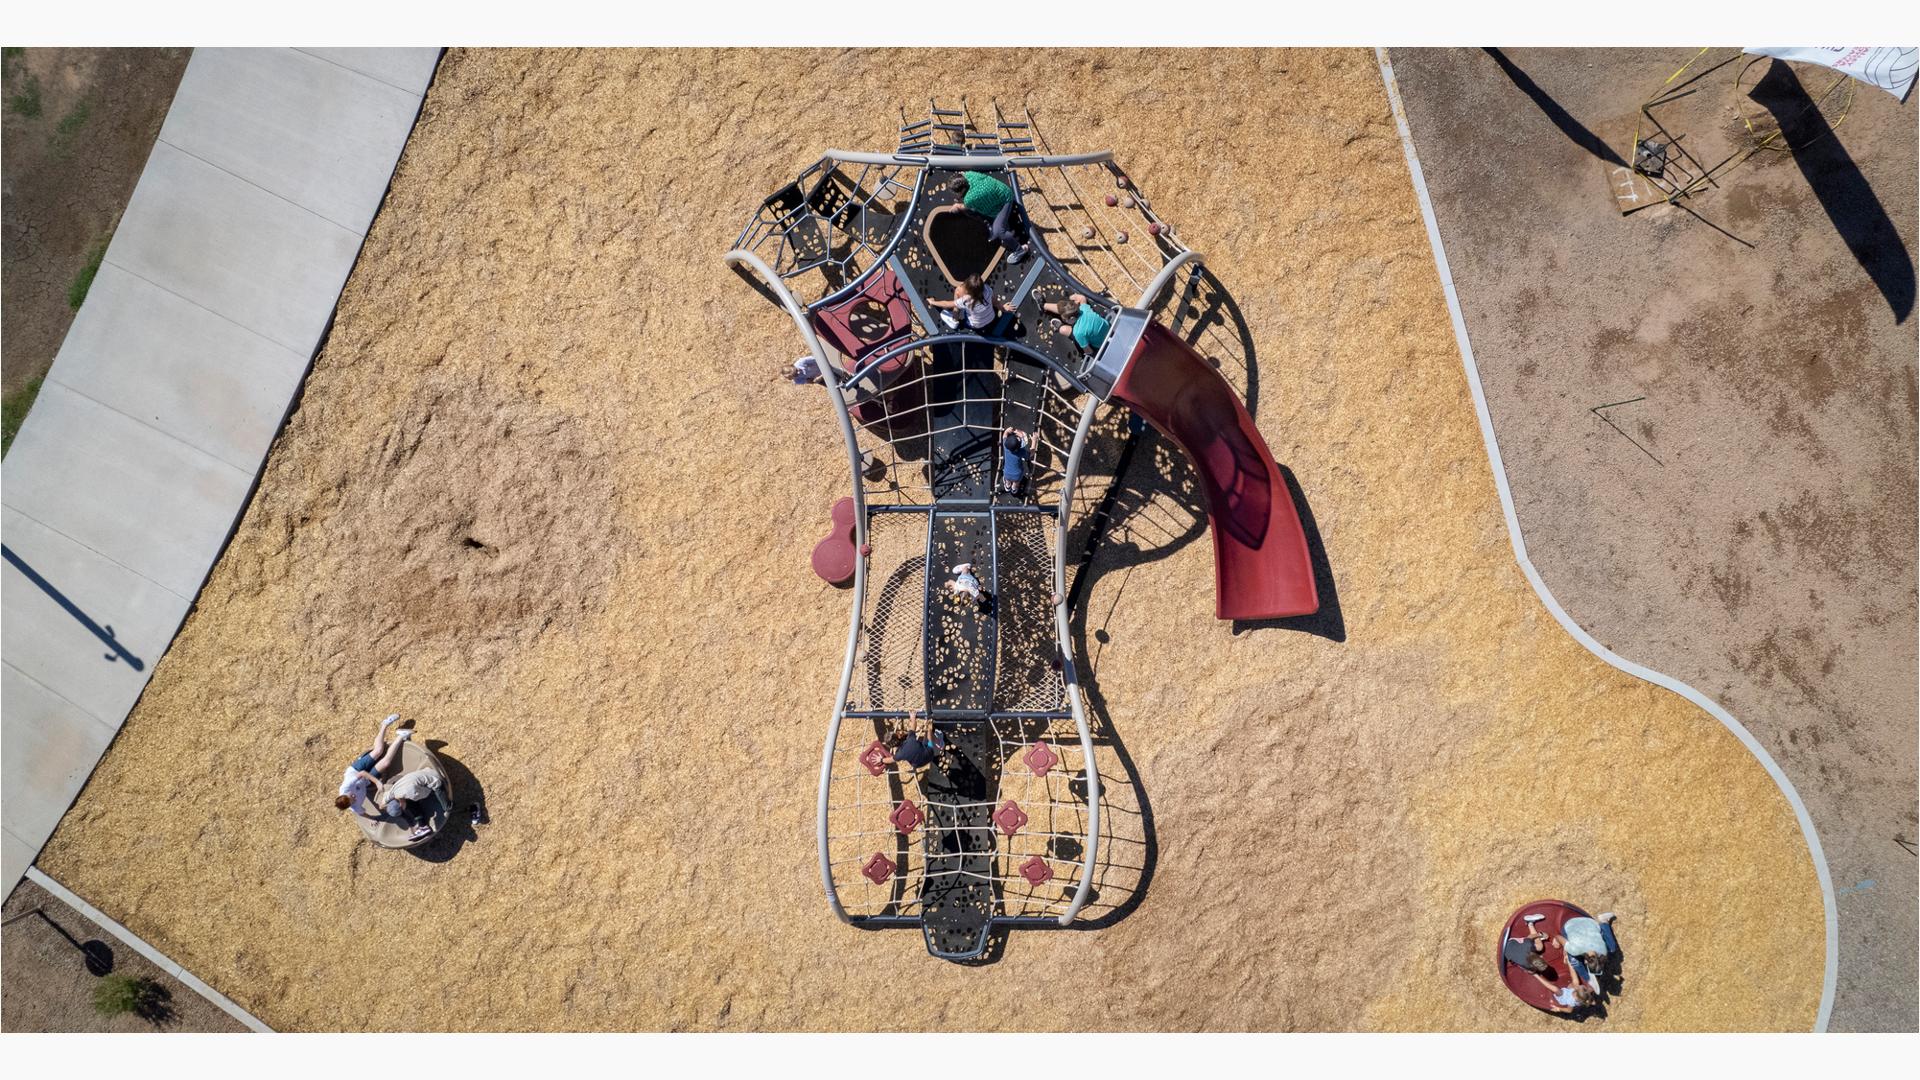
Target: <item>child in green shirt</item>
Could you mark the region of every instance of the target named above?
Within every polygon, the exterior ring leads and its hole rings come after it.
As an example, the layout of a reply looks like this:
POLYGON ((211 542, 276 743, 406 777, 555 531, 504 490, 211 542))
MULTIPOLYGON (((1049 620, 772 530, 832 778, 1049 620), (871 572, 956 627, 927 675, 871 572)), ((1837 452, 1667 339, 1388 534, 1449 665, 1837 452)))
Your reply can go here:
POLYGON ((949 189, 960 197, 964 209, 989 221, 989 238, 1009 250, 1008 265, 1017 265, 1029 254, 1028 225, 1010 186, 996 177, 980 172, 962 172, 949 182, 949 189))

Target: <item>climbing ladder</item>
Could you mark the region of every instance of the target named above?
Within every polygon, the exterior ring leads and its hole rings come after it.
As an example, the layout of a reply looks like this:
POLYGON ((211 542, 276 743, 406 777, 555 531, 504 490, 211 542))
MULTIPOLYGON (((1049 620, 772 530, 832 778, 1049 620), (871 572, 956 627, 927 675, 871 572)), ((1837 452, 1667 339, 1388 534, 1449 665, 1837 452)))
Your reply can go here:
POLYGON ((995 124, 990 128, 984 128, 975 121, 963 95, 957 107, 944 106, 938 99, 930 98, 927 117, 909 121, 901 109, 897 154, 916 156, 950 154, 990 155, 1001 154, 1017 155, 1031 153, 1034 145, 1025 122, 1008 122, 1001 114, 998 104, 994 104, 995 124))
POLYGON ((1021 119, 1017 121, 1007 119, 996 99, 993 104, 997 142, 1001 152, 1010 156, 1022 156, 1034 154, 1036 149, 1033 139, 1031 116, 1023 106, 1021 110, 1021 119))

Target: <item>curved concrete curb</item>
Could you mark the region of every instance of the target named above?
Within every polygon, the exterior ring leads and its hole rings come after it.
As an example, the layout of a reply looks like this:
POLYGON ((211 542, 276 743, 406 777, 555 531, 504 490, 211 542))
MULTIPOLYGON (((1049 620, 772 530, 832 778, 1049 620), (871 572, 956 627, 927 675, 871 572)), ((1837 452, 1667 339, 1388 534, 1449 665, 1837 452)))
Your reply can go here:
POLYGON ((1672 677, 1616 655, 1592 637, 1571 618, 1550 591, 1527 554, 1491 418, 1437 224, 1404 109, 1386 50, 1376 47, 1375 52, 1439 274, 1516 559, 1528 581, 1551 614, 1575 640, 1612 667, 1676 693, 1713 715, 1746 746, 1776 783, 1794 810, 1814 863, 1821 888, 1825 913, 1826 949, 1822 992, 1813 1031, 1827 1031, 1836 991, 1838 955, 1837 902, 1826 859, 1811 817, 1797 790, 1756 738, 1724 708, 1692 687, 1672 677))

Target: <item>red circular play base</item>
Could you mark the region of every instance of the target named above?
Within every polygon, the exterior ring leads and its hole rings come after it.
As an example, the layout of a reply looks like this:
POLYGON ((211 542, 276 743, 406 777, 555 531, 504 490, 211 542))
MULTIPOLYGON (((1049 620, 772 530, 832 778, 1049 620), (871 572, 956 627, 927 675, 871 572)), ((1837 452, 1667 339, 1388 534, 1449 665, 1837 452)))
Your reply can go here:
POLYGON ((1544 1011, 1552 1011, 1554 991, 1547 988, 1527 969, 1509 963, 1504 956, 1504 943, 1511 938, 1525 939, 1528 933, 1525 916, 1538 914, 1545 917, 1534 925, 1549 938, 1541 954, 1550 968, 1555 989, 1571 985, 1573 978, 1564 950, 1552 940, 1563 935, 1565 924, 1569 919, 1588 916, 1586 912, 1567 902, 1549 899, 1532 902, 1516 910, 1504 924, 1500 940, 1496 944, 1496 963, 1501 979, 1512 993, 1528 1004, 1544 1011))

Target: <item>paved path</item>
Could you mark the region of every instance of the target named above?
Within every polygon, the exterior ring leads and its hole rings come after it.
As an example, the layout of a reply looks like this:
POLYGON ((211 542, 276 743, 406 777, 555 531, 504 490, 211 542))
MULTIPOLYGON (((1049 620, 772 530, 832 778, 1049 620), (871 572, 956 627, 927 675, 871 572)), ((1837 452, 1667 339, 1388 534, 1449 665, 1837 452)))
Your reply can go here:
POLYGON ((248 501, 263 460, 310 365, 417 114, 440 51, 427 49, 204 49, 196 51, 102 265, 0 473, 0 638, 0 736, 4 893, 17 883, 79 791, 146 685, 248 501))

